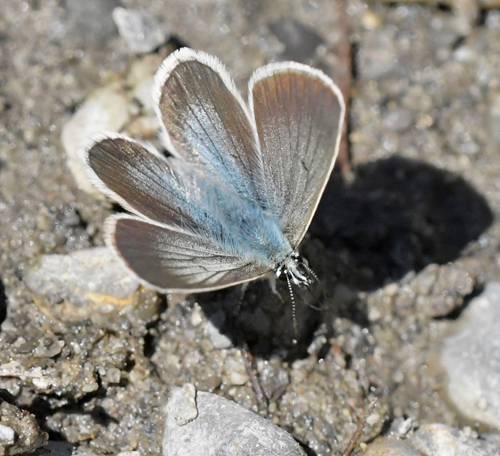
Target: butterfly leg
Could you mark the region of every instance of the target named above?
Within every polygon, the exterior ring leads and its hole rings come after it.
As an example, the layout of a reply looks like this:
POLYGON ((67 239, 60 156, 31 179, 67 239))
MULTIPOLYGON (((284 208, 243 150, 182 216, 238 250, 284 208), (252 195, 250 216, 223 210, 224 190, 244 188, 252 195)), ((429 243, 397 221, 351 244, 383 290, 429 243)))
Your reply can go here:
POLYGON ((284 303, 284 300, 279 292, 278 292, 276 284, 276 275, 274 274, 269 274, 268 279, 271 290, 274 295, 278 296, 279 300, 280 298, 281 303, 284 303))

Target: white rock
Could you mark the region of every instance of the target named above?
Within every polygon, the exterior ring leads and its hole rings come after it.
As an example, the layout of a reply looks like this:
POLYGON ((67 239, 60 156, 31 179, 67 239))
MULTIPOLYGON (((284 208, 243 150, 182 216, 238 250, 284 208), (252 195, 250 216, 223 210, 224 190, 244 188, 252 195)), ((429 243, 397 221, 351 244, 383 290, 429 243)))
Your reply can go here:
POLYGON ((104 199, 103 195, 91 184, 86 174, 83 164, 77 155, 77 151, 90 136, 96 133, 104 131, 120 131, 130 119, 129 103, 125 95, 114 86, 110 85, 94 91, 72 117, 64 126, 62 130, 62 143, 67 155, 67 164, 74 177, 79 188, 98 199, 104 199))
POLYGON ((0 424, 0 446, 4 446, 13 445, 15 442, 15 438, 16 434, 14 430, 10 427, 2 424, 0 424))
POLYGON ((154 17, 139 9, 128 9, 117 7, 113 10, 112 15, 121 37, 125 40, 127 46, 131 52, 139 54, 152 52, 164 43, 167 39, 169 34, 165 26, 158 20, 154 17))

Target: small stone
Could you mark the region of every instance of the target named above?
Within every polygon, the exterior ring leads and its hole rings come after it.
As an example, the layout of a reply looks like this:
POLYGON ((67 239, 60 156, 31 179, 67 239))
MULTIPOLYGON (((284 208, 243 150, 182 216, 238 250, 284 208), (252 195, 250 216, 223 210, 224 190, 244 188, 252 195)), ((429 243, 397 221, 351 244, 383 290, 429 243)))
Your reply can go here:
POLYGON ((233 346, 233 343, 230 337, 222 333, 226 319, 226 314, 222 311, 218 311, 211 315, 206 325, 207 334, 214 347, 218 349, 227 349, 233 346))
POLYGON ((474 288, 475 282, 475 277, 468 272, 462 265, 455 263, 444 265, 431 264, 418 273, 412 282, 416 291, 419 293, 416 304, 418 311, 430 316, 435 317, 445 316, 462 305, 465 297, 471 294, 474 288))
POLYGON ((103 380, 106 381, 111 384, 119 384, 121 379, 121 372, 118 368, 114 367, 109 367, 111 368, 108 368, 103 376, 103 380))
POLYGON ((54 334, 45 334, 39 341, 38 345, 33 351, 33 356, 39 358, 51 358, 59 354, 64 346, 64 341, 60 341, 54 334))
POLYGON ((198 414, 196 403, 196 391, 194 385, 190 384, 186 384, 181 388, 175 388, 172 392, 169 403, 170 410, 175 410, 174 415, 174 420, 178 426, 183 426, 197 418, 198 414))
POLYGON ((397 428, 397 432, 399 436, 405 436, 412 428, 414 419, 410 417, 406 419, 401 421, 397 428))
POLYGON ((18 454, 31 453, 39 447, 45 444, 48 438, 47 434, 40 429, 34 416, 28 412, 19 408, 16 406, 0 399, 0 454, 9 456, 18 454))
POLYGON ((379 438, 369 445, 365 453, 363 453, 363 456, 422 456, 422 454, 416 451, 406 444, 405 442, 398 440, 386 438, 379 438))
POLYGON ((128 9, 117 7, 113 10, 112 16, 118 29, 120 35, 126 43, 130 51, 137 54, 149 53, 155 50, 163 44, 164 44, 169 36, 167 29, 159 20, 140 9, 128 9))
POLYGON ((363 14, 361 18, 361 23, 364 28, 368 30, 374 30, 379 28, 382 22, 380 16, 375 13, 369 9, 367 9, 363 14))
POLYGON ((245 384, 248 382, 249 378, 244 365, 242 358, 227 357, 224 362, 224 369, 226 373, 226 381, 231 385, 236 386, 240 386, 245 384))
POLYGON ((114 84, 94 91, 73 116, 62 128, 62 143, 67 155, 68 166, 79 188, 97 199, 105 198, 93 185, 88 178, 83 164, 77 153, 79 149, 90 136, 99 132, 108 131, 120 131, 129 120, 129 102, 123 93, 114 84))
POLYGON ((197 304, 193 309, 191 313, 190 321, 192 326, 194 327, 198 326, 204 321, 203 314, 201 307, 197 304))
POLYGON ((0 424, 0 447, 3 446, 10 446, 14 444, 15 442, 15 431, 11 427, 0 424))
POLYGON ((469 437, 461 431, 448 425, 440 424, 426 424, 421 426, 410 439, 410 444, 423 455, 438 456, 444 456, 448 455, 459 456, 498 456, 499 452, 498 443, 489 441, 485 439, 480 439, 475 436, 469 437))
POLYGON ((239 372, 231 372, 229 376, 229 383, 234 386, 240 386, 244 385, 248 382, 249 378, 246 374, 239 372))
POLYGON ((395 109, 388 112, 383 118, 383 124, 387 130, 392 131, 399 132, 404 131, 411 127, 414 122, 412 113, 404 108, 402 109, 395 109))

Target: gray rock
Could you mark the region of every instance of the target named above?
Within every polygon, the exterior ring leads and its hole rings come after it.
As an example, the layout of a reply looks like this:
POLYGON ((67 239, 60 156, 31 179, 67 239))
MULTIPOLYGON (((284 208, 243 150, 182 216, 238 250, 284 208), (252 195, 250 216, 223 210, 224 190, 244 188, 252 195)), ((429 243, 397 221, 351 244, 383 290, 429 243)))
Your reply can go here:
POLYGON ((163 442, 163 456, 241 456, 245 455, 260 456, 305 456, 298 443, 287 433, 269 421, 231 401, 210 393, 200 392, 196 393, 196 404, 198 416, 184 425, 178 423, 178 412, 182 409, 185 398, 185 391, 179 388, 173 391, 170 399, 166 407, 166 421, 163 442))
MULTIPOLYGON (((45 255, 40 258, 38 264, 27 271, 24 277, 26 285, 35 297, 38 304, 43 307, 56 318, 68 321, 79 321, 89 318, 95 321, 101 318, 108 318, 118 309, 142 303, 141 311, 146 309, 144 297, 136 279, 132 277, 123 264, 105 247, 97 247, 74 252, 67 255, 45 255)), ((37 356, 54 356, 58 349, 57 343, 50 344, 47 340, 47 346, 37 347, 37 356)))
POLYGON ((441 350, 440 361, 448 376, 447 393, 450 399, 459 412, 469 419, 479 421, 500 430, 500 333, 498 329, 498 322, 500 318, 500 283, 489 283, 482 294, 473 300, 457 322, 459 326, 457 332, 446 339, 441 350))
POLYGON ((498 442, 479 439, 476 433, 467 428, 462 431, 447 425, 441 424, 427 424, 421 426, 411 439, 411 445, 425 456, 498 456, 499 452, 498 442))
POLYGON ((164 43, 167 39, 169 34, 166 28, 160 21, 139 9, 127 9, 118 7, 113 10, 112 15, 119 32, 131 52, 139 54, 152 52, 164 43))
POLYGON ((403 440, 391 437, 378 438, 376 441, 369 445, 364 455, 367 456, 498 456, 499 446, 498 436, 483 436, 479 439, 477 433, 468 428, 460 430, 444 424, 436 423, 434 424, 424 424, 408 439, 403 440))

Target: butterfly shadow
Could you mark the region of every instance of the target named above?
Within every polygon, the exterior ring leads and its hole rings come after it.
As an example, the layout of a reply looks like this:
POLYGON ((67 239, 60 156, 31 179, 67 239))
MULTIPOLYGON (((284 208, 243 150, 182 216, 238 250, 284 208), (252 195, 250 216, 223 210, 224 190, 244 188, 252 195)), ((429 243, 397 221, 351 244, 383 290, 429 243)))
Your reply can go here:
POLYGON ((220 324, 220 331, 238 342, 245 341, 254 354, 265 357, 277 354, 290 361, 306 356, 309 344, 323 321, 334 316, 346 318, 363 327, 369 326, 366 308, 356 298, 358 291, 371 291, 402 278, 411 271, 418 272, 431 263, 444 264, 455 260, 463 249, 489 227, 493 220, 493 215, 485 199, 463 178, 425 163, 396 156, 359 166, 351 183, 346 183, 338 173, 333 173, 307 235, 300 249, 321 281, 310 291, 295 288, 295 323, 287 284, 277 284, 281 299, 272 293, 271 288, 262 280, 250 284, 242 298, 240 287, 201 296, 200 303, 209 317, 222 308, 229 317, 220 324), (313 308, 319 305, 327 308, 325 313, 313 308))

